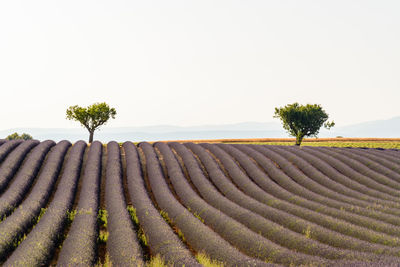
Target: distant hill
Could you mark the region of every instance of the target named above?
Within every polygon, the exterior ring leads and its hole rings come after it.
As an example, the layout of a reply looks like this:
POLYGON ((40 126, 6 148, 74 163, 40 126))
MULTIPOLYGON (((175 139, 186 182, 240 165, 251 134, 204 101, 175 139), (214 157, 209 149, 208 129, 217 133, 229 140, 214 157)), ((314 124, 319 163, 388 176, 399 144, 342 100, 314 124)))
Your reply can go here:
MULTIPOLYGON (((216 125, 209 125, 185 127, 166 125, 161 125, 138 127, 130 127, 110 128, 106 126, 95 133, 95 139, 104 142, 114 140, 122 142, 127 140, 134 141, 180 140, 201 139, 247 138, 280 138, 289 137, 282 127, 280 123, 276 121, 263 123, 259 122, 246 122, 234 124, 216 125)), ((319 137, 334 137, 338 136, 349 137, 373 137, 400 138, 400 117, 396 117, 388 120, 381 120, 362 123, 340 127, 335 127, 331 130, 321 130, 319 137)), ((15 132, 22 133, 28 133, 36 139, 43 140, 49 139, 57 141, 65 139, 73 141, 88 139, 88 134, 86 130, 82 128, 16 128, 12 129, 0 131, 0 138, 3 138, 10 134, 15 132)))
POLYGON ((385 120, 381 120, 373 121, 362 123, 341 127, 335 130, 336 135, 339 135, 347 137, 379 137, 396 138, 400 137, 400 117, 396 117, 391 119, 385 120))

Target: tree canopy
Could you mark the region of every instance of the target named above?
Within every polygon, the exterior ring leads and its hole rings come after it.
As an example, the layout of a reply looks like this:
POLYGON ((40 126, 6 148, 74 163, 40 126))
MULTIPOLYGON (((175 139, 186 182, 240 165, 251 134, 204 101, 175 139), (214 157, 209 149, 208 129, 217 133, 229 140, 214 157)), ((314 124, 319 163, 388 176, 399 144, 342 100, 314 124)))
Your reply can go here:
POLYGON ((282 121, 283 127, 290 135, 296 137, 296 145, 300 145, 304 137, 308 136, 308 137, 312 136, 317 137, 320 129, 323 126, 328 129, 329 129, 335 125, 333 121, 331 122, 327 122, 329 116, 322 108, 319 104, 313 104, 301 105, 296 102, 296 103, 286 105, 285 107, 275 108, 274 118, 278 118, 282 121))
POLYGON ((100 103, 95 103, 87 107, 81 107, 77 105, 69 107, 66 112, 66 118, 69 120, 75 120, 81 123, 82 126, 86 128, 89 132, 89 143, 93 142, 94 131, 98 129, 102 125, 106 124, 107 121, 111 118, 115 119, 116 113, 115 108, 110 108, 109 105, 104 102, 100 103))
POLYGON ((12 134, 11 134, 6 137, 6 140, 14 140, 18 139, 27 140, 31 140, 34 138, 31 135, 24 133, 20 135, 16 132, 12 134))

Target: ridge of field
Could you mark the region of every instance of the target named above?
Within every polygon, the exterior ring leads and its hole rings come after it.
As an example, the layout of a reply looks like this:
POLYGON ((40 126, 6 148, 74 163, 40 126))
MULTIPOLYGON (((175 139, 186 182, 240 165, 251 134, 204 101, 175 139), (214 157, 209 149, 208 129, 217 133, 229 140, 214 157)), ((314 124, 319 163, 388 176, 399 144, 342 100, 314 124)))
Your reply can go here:
MULTIPOLYGON (((304 138, 301 146, 317 146, 340 147, 348 147, 371 148, 396 149, 400 149, 400 138, 304 138)), ((160 141, 163 142, 177 142, 182 143, 186 142, 201 143, 215 143, 238 144, 247 144, 270 145, 293 145, 295 142, 295 138, 253 138, 251 139, 212 139, 196 140, 192 140, 160 141)))
POLYGON ((306 139, 302 146, 293 146, 294 139, 225 139, 208 141, 196 140, 177 142, 137 143, 127 142, 120 144, 114 141, 104 144, 96 141, 89 145, 82 141, 72 144, 67 141, 12 141, 0 140, 0 168, 2 187, 0 194, 1 211, 0 226, 0 265, 5 266, 250 266, 400 266, 400 149, 365 148, 366 144, 400 143, 400 139, 354 138, 316 139, 306 139), (345 142, 361 144, 363 148, 339 148, 345 142), (336 144, 336 147, 323 147, 324 143, 336 144), (281 141, 288 145, 270 145, 281 141), (315 148, 308 144, 321 144, 315 148))

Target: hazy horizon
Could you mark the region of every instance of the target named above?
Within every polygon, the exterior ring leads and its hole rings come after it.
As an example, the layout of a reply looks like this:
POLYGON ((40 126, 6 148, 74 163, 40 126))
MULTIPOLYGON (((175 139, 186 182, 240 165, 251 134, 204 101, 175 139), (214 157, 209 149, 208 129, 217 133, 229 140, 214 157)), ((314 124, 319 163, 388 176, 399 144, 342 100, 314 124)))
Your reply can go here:
MULTIPOLYGON (((100 130, 109 128, 113 129, 120 128, 135 128, 158 127, 164 127, 162 126, 171 127, 177 127, 188 128, 195 127, 212 126, 237 125, 249 123, 263 124, 267 124, 272 123, 282 125, 281 121, 277 119, 272 119, 269 121, 250 121, 252 120, 247 121, 228 123, 211 123, 187 125, 163 124, 134 125, 111 126, 107 124, 100 127, 100 130)), ((65 129, 81 129, 86 132, 87 130, 77 122, 69 125, 67 125, 64 127, 52 127, 48 126, 42 127, 29 127, 23 126, 15 127, 4 129, 0 129, 0 131, 15 129, 31 128, 38 129, 58 129, 56 128, 65 129)), ((400 118, 400 116, 396 116, 394 117, 386 118, 379 120, 380 119, 374 120, 370 120, 353 123, 344 124, 339 127, 344 127, 373 122, 378 121, 385 121, 397 118, 400 118)), ((332 129, 338 126, 336 125, 332 129)), ((321 130, 325 128, 322 127, 321 130)))
MULTIPOLYGON (((279 122, 244 122, 237 124, 226 124, 204 125, 190 126, 158 125, 146 126, 124 127, 103 127, 95 133, 94 138, 103 142, 114 141, 124 142, 128 140, 135 141, 185 140, 212 139, 229 139, 233 138, 237 139, 268 138, 284 138, 291 137, 283 128, 279 122)), ((399 138, 400 128, 400 116, 387 120, 370 121, 366 123, 356 124, 334 128, 330 130, 322 129, 318 135, 319 139, 326 137, 330 138, 340 136, 344 137, 391 138, 399 138)), ((30 133, 35 139, 60 141, 66 139, 71 141, 86 140, 88 135, 87 130, 82 127, 78 128, 17 128, 4 130, 0 130, 0 139, 5 137, 15 132, 22 133, 30 133)))
POLYGON ((318 1, 312 0, 264 1, 260 0, 150 1, 43 1, 20 0, 0 2, 0 46, 1 130, 16 128, 79 128, 79 123, 65 120, 65 110, 72 105, 86 106, 96 102, 106 102, 117 110, 116 119, 109 121, 105 127, 134 127, 158 125, 194 126, 228 124, 252 121, 259 122, 280 122, 272 117, 275 108, 294 102, 321 104, 338 127, 375 120, 384 120, 399 116, 398 101, 400 97, 400 35, 398 31, 400 27, 400 1, 318 1))

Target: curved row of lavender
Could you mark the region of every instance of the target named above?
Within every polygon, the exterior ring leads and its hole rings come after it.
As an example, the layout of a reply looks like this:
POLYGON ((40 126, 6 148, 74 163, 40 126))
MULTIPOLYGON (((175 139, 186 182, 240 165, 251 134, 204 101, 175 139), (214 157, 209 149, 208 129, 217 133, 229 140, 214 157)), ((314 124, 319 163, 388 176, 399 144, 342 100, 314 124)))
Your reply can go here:
MULTIPOLYGON (((245 174, 235 163, 226 152, 215 146, 207 144, 201 146, 193 144, 188 144, 187 147, 191 149, 201 160, 210 176, 210 178, 222 192, 226 192, 232 200, 239 204, 243 208, 233 207, 223 207, 225 213, 230 214, 231 217, 236 218, 241 221, 254 231, 260 233, 266 237, 283 246, 288 248, 312 255, 318 255, 322 257, 334 260, 343 259, 357 260, 366 259, 377 259, 376 255, 361 253, 348 249, 339 249, 310 238, 304 235, 304 233, 309 225, 301 221, 299 223, 299 218, 269 207, 264 205, 241 192, 235 186, 224 173, 206 150, 208 148, 217 156, 231 177, 237 176, 234 179, 245 179, 245 174), (302 224, 306 227, 296 233, 289 228, 291 224, 302 224), (283 224, 287 224, 289 229, 279 227, 283 224), (254 216, 256 214, 262 215, 263 219, 260 219, 254 216), (271 214, 281 212, 277 217, 271 214)), ((222 201, 212 201, 209 203, 217 203, 222 201)), ((372 253, 376 248, 371 249, 368 251, 372 253)), ((336 233, 331 236, 336 238, 336 233)))
POLYGON ((82 183, 79 200, 76 209, 76 213, 67 237, 62 245, 62 249, 58 258, 57 265, 64 266, 71 264, 78 266, 83 265, 95 265, 97 261, 97 244, 98 232, 97 219, 100 202, 100 188, 101 168, 102 144, 99 142, 93 142, 89 149, 88 155, 84 169, 84 174, 82 178, 82 183))
POLYGON ((71 145, 67 140, 56 144, 52 141, 0 141, 0 264, 7 266, 40 266, 44 265, 73 266, 90 266, 104 264, 116 266, 144 266, 149 259, 158 256, 170 266, 201 266, 201 257, 206 256, 227 266, 311 265, 316 266, 397 266, 400 262, 400 151, 372 149, 213 144, 173 143, 141 143, 137 146, 130 142, 121 145, 112 141, 105 146, 98 142, 87 145, 83 140, 71 145), (98 214, 103 214, 105 209, 108 215, 106 244, 100 245, 98 214), (129 217, 128 204, 132 206, 129 217))
POLYGON ((370 243, 348 235, 342 234, 336 230, 342 230, 342 226, 348 228, 355 234, 359 233, 363 233, 363 229, 342 221, 331 218, 313 211, 291 203, 286 200, 291 200, 295 197, 279 186, 268 176, 258 168, 255 161, 239 150, 231 146, 223 146, 219 147, 215 145, 203 144, 203 146, 216 155, 226 168, 231 178, 238 189, 234 189, 234 185, 225 183, 219 188, 226 196, 234 200, 241 196, 244 200, 240 202, 245 207, 279 224, 296 232, 303 234, 307 232, 312 233, 312 239, 328 244, 334 247, 370 252, 384 251, 389 254, 398 253, 398 251, 378 245, 374 245, 370 243), (226 153, 228 153, 233 157, 227 157, 226 153), (237 161, 240 165, 233 162, 231 161, 237 161), (243 170, 239 172, 240 166, 243 170))
POLYGON ((56 248, 57 242, 61 235, 67 219, 68 210, 70 212, 75 196, 76 190, 80 176, 80 172, 82 164, 83 154, 87 146, 82 140, 73 146, 64 170, 62 174, 54 196, 43 216, 37 224, 11 255, 4 264, 4 266, 39 266, 48 265, 56 248))
MULTIPOLYGON (((180 239, 173 231, 157 209, 156 204, 152 202, 151 197, 146 188, 146 182, 143 175, 146 170, 142 171, 138 148, 130 142, 123 143, 123 147, 126 157, 126 170, 129 193, 132 203, 135 208, 140 226, 143 230, 147 242, 152 255, 160 255, 168 265, 177 266, 197 266, 198 264, 189 250, 180 239)), ((149 167, 147 163, 145 167, 149 167)))
POLYGON ((107 243, 107 249, 109 253, 111 261, 115 266, 139 266, 143 264, 143 258, 142 253, 136 233, 134 231, 132 222, 128 212, 123 189, 122 175, 123 177, 119 144, 115 142, 110 142, 107 146, 107 163, 105 196, 106 208, 108 212, 108 225, 109 237, 107 243))
POLYGON ((61 141, 51 151, 49 156, 42 166, 40 172, 36 178, 35 183, 20 205, 15 210, 12 214, 5 218, 3 220, 0 224, 0 260, 3 261, 8 257, 15 248, 15 244, 23 238, 35 224, 43 208, 47 206, 50 197, 54 189, 54 187, 63 164, 67 151, 71 145, 68 141, 61 141))
POLYGON ((44 141, 35 147, 30 154, 26 157, 25 162, 15 175, 12 183, 6 192, 0 196, 0 217, 3 217, 9 214, 20 202, 23 198, 26 192, 31 186, 40 168, 43 163, 44 159, 49 151, 55 144, 53 141, 44 141))
POLYGON ((147 143, 141 143, 139 146, 143 151, 146 161, 146 166, 149 182, 156 201, 160 209, 168 214, 166 215, 171 219, 173 224, 176 224, 190 244, 198 251, 205 251, 205 252, 213 255, 217 259, 221 259, 222 256, 227 263, 252 260, 238 251, 222 238, 214 233, 212 230, 207 227, 197 218, 181 203, 176 199, 168 187, 155 151, 151 144, 147 143))
POLYGON ((39 144, 39 141, 35 140, 28 140, 30 141, 23 142, 19 145, 10 153, 5 160, 4 164, 0 168, 0 194, 5 190, 9 183, 12 178, 20 166, 26 155, 32 148, 39 144))
MULTIPOLYGON (((298 184, 294 179, 282 170, 278 164, 258 151, 256 147, 242 146, 232 145, 245 153, 250 157, 256 161, 258 165, 265 173, 265 179, 257 179, 257 184, 265 191, 277 198, 286 201, 282 202, 271 201, 270 204, 304 219, 314 222, 332 230, 370 242, 379 243, 386 245, 399 246, 399 240, 390 235, 391 231, 398 231, 396 226, 355 214, 351 211, 346 211, 340 202, 336 208, 330 206, 333 204, 338 204, 338 201, 314 193, 298 184), (385 234, 386 230, 390 234, 385 234)), ((354 211, 358 210, 358 206, 353 206, 354 211)), ((294 164, 292 168, 298 168, 294 164)))

